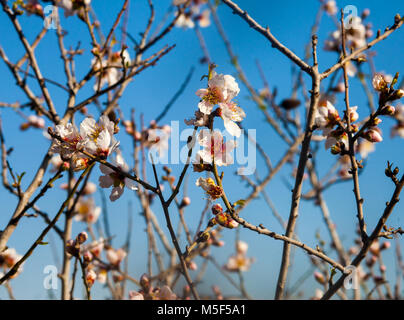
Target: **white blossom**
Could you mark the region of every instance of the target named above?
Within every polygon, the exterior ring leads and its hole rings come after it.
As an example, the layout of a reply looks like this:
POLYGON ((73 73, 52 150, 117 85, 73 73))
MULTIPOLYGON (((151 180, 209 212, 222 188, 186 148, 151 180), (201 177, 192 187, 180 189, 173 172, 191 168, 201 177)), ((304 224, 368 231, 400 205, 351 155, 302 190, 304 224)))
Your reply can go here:
POLYGON ((200 89, 195 93, 202 99, 198 106, 202 113, 209 114, 212 112, 214 105, 222 103, 229 102, 235 97, 237 96, 240 91, 239 87, 233 76, 229 75, 218 74, 213 70, 211 79, 208 82, 208 89, 200 89))
MULTIPOLYGON (((105 175, 99 176, 99 184, 101 188, 108 188, 112 186, 110 197, 110 201, 114 201, 116 200, 123 194, 125 186, 126 187, 132 190, 137 190, 137 187, 135 186, 135 182, 121 174, 106 166, 101 163, 100 170, 105 175)), ((115 158, 111 163, 118 167, 121 171, 126 172, 130 171, 122 156, 118 151, 115 158)))

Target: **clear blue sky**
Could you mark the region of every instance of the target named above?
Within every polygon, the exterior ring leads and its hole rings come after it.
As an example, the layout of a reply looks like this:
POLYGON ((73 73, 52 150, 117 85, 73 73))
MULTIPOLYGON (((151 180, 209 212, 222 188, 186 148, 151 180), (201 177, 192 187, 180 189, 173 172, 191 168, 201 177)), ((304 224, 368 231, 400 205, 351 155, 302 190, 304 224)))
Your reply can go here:
MULTIPOLYGON (((129 117, 131 108, 135 108, 138 115, 143 112, 146 123, 155 118, 177 90, 191 67, 195 67, 194 75, 185 92, 161 122, 179 121, 181 129, 186 128, 182 119, 191 117, 196 109, 198 100, 194 92, 205 84, 199 80, 206 71, 206 65, 199 64, 199 59, 203 56, 194 30, 175 29, 155 47, 160 48, 166 44, 176 44, 176 48, 155 66, 135 78, 120 101, 124 114, 129 117)), ((219 8, 220 17, 241 64, 252 84, 258 89, 264 87, 255 64, 256 58, 260 61, 271 87, 277 86, 279 97, 288 97, 291 92, 291 63, 271 46, 267 40, 251 29, 222 4, 219 8)), ((310 32, 320 1, 260 1, 237 0, 238 4, 263 25, 268 25, 275 36, 300 56, 304 56, 304 48, 310 37, 310 32)), ((377 145, 377 152, 372 155, 361 178, 361 190, 365 199, 365 217, 370 229, 374 226, 393 190, 392 184, 383 176, 386 160, 392 161, 404 170, 403 139, 389 139, 389 128, 393 125, 393 121, 383 120, 384 141, 377 145)), ((241 230, 241 238, 250 244, 249 255, 255 256, 257 261, 245 276, 247 288, 253 297, 272 300, 280 262, 282 243, 253 233, 247 230, 241 230)), ((15 147, 9 161, 16 173, 27 172, 22 183, 26 187, 49 144, 40 131, 30 129, 29 134, 22 133, 17 129, 24 120, 12 110, 1 109, 7 147, 15 147)), ((112 231, 116 236, 113 243, 117 246, 123 245, 126 234, 128 201, 133 202, 134 224, 132 251, 130 255, 130 274, 137 278, 145 271, 146 241, 143 218, 139 214, 139 204, 127 189, 124 195, 118 202, 108 204, 112 231)), ((39 247, 25 265, 26 272, 11 282, 17 298, 47 299, 47 293, 42 285, 44 265, 55 263, 52 254, 52 245, 39 247)), ((325 194, 334 221, 346 246, 351 245, 356 222, 355 208, 351 181, 331 188, 325 194)), ((261 113, 249 99, 246 88, 242 85, 239 101, 248 115, 242 126, 257 130, 257 139, 268 152, 274 163, 283 155, 285 146, 265 122, 261 113)), ((399 30, 386 40, 376 46, 375 63, 377 70, 392 74, 403 69, 403 30, 399 30)), ((372 10, 369 19, 373 24, 373 30, 382 29, 392 24, 394 15, 399 12, 403 13, 403 1, 352 1, 336 1, 340 7, 350 4, 357 6, 360 13, 365 8, 372 10)), ((49 31, 35 53, 44 76, 65 84, 64 75, 54 31, 49 31)), ((298 225, 299 237, 313 247, 316 245, 315 232, 319 231, 322 237, 328 241, 328 233, 323 224, 319 208, 308 202, 302 202, 298 225)), ((62 20, 63 26, 69 32, 65 39, 66 47, 75 46, 79 39, 86 52, 76 61, 79 79, 90 65, 89 38, 83 23, 74 17, 62 20)), ((24 252, 44 227, 43 220, 28 218, 22 221, 8 243, 20 253, 24 252)), ((292 182, 288 166, 270 184, 266 189, 282 216, 288 217, 291 194, 283 179, 292 182)), ((228 74, 234 73, 221 39, 213 26, 202 30, 212 59, 218 66, 218 72, 228 74)), ((11 24, 5 14, 0 12, 0 44, 13 62, 22 56, 22 47, 11 24)), ((283 232, 262 199, 258 199, 242 212, 242 216, 254 223, 262 223, 278 233, 283 232)), ((0 67, 1 80, 0 101, 26 103, 26 99, 2 61, 0 67)), ((124 1, 93 0, 93 7, 107 34, 124 1)), ((132 0, 128 30, 136 38, 143 29, 149 14, 146 0, 132 0)), ((225 168, 225 189, 233 201, 245 197, 247 191, 238 176, 232 176, 234 168, 225 168)), ((189 177, 189 191, 193 204, 186 214, 187 219, 194 222, 204 202, 201 191, 194 186, 197 174, 190 172, 189 177)), ((16 204, 16 199, 3 189, 0 193, 0 229, 6 224, 16 204)), ((359 115, 364 118, 368 113, 365 94, 356 79, 351 84, 351 104, 359 106, 359 115)), ((223 233, 226 244, 224 248, 212 249, 220 264, 224 264, 233 251, 234 232, 226 229, 223 233)), ((63 200, 63 193, 55 188, 49 197, 40 201, 39 206, 53 216, 63 200)), ((209 268, 201 290, 208 290, 213 283, 220 283, 224 293, 234 293, 233 289, 213 268, 209 268)), ((297 249, 290 284, 308 269, 307 256, 297 249)), ((20 19, 26 33, 31 42, 43 25, 38 17, 20 19)), ((321 48, 330 31, 336 28, 331 18, 325 15, 320 26, 319 41, 321 48)), ((324 70, 336 62, 336 54, 319 50, 319 70, 324 70)), ((59 112, 65 109, 66 95, 60 89, 49 86, 59 112)), ((403 204, 399 204, 387 225, 397 227, 402 225, 403 204)), ((161 20, 171 1, 156 0, 156 21, 161 20)), ((321 172, 325 172, 336 159, 327 152, 321 152, 321 172)), ((125 134, 119 133, 118 137, 129 160, 131 145, 125 134)), ((388 253, 385 258, 390 279, 394 277, 394 262, 392 254, 388 253)), ((45 239, 56 247, 61 262, 61 243, 55 233, 45 239)), ((305 298, 310 295, 316 285, 310 277, 306 284, 305 298)), ((94 288, 95 297, 104 298, 106 294, 97 283, 94 288)), ((92 84, 78 96, 78 102, 92 92, 92 84)), ((165 228, 162 210, 157 206, 152 207, 165 228)), ((262 161, 258 159, 258 169, 262 177, 265 172, 262 161)), ((76 222, 73 232, 80 232, 84 226, 76 222)), ((341 112, 344 105, 341 97, 336 105, 341 112)), ((93 104, 88 110, 96 115, 98 111, 93 104)), ((180 172, 182 165, 173 165, 174 172, 180 172)), ((0 287, 0 298, 6 297, 5 289, 0 287)), ((97 183, 98 175, 96 171, 92 180, 97 183)), ((101 204, 100 195, 96 194, 97 204, 101 204)))

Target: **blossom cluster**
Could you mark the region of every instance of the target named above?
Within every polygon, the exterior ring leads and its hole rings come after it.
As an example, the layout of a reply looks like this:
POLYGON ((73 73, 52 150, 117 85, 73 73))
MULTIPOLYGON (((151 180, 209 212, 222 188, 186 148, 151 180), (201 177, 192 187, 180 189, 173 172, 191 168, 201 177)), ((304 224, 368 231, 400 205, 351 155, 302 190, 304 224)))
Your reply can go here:
POLYGON ((94 240, 91 244, 85 245, 83 244, 88 240, 88 236, 86 232, 82 232, 74 239, 68 240, 66 244, 66 251, 71 255, 78 258, 82 258, 86 273, 86 281, 89 286, 92 286, 96 281, 102 284, 106 284, 108 273, 109 271, 114 282, 119 282, 124 279, 119 271, 121 262, 127 257, 127 252, 121 248, 115 249, 111 247, 105 239, 94 240), (104 255, 106 260, 102 260, 104 255))
POLYGON ((58 137, 53 140, 52 151, 60 154, 62 160, 66 161, 70 160, 70 165, 73 170, 81 170, 87 167, 89 162, 89 157, 85 155, 82 151, 86 152, 96 157, 106 158, 118 147, 119 143, 115 138, 116 126, 114 122, 109 120, 108 116, 104 115, 100 117, 98 122, 94 119, 89 117, 83 120, 80 126, 80 131, 73 123, 60 124, 55 127, 54 134, 58 137))
POLYGON ((91 61, 92 68, 97 72, 97 78, 93 87, 95 91, 99 91, 102 88, 107 84, 111 86, 117 83, 121 79, 123 74, 122 69, 128 67, 131 63, 131 59, 128 50, 124 49, 120 51, 116 51, 109 53, 107 50, 102 56, 99 48, 94 48, 92 51, 95 57, 91 61))
MULTIPOLYGON (((177 20, 175 25, 182 28, 186 29, 191 28, 191 29, 195 27, 195 21, 200 27, 204 28, 209 26, 211 22, 210 21, 210 9, 205 9, 201 12, 201 8, 208 0, 192 0, 189 9, 180 15, 177 20)), ((188 0, 174 0, 173 3, 174 6, 179 6, 185 4, 188 0)))
MULTIPOLYGON (((226 129, 232 136, 240 137, 241 131, 236 122, 240 122, 246 117, 244 110, 237 105, 233 100, 238 95, 240 90, 235 78, 230 75, 217 74, 213 69, 210 74, 208 82, 208 87, 203 89, 199 89, 196 93, 201 99, 198 106, 200 114, 196 114, 197 117, 193 120, 187 121, 191 124, 196 125, 204 117, 211 114, 215 105, 220 106, 216 111, 215 109, 214 115, 222 118, 226 129)), ((209 123, 203 123, 203 121, 201 126, 205 126, 209 123)))
POLYGON ((129 292, 129 299, 132 300, 177 300, 177 294, 173 293, 170 287, 166 285, 159 287, 153 287, 151 284, 151 280, 147 274, 143 274, 139 281, 141 288, 138 292, 133 290, 129 292))
MULTIPOLYGON (((4 276, 4 274, 8 272, 22 257, 22 255, 18 254, 14 248, 7 248, 7 249, 0 253, 0 278, 4 276), (2 269, 4 272, 1 271, 2 269)), ((10 278, 14 278, 18 276, 22 271, 23 270, 22 266, 20 266, 17 272, 10 277, 10 278)))

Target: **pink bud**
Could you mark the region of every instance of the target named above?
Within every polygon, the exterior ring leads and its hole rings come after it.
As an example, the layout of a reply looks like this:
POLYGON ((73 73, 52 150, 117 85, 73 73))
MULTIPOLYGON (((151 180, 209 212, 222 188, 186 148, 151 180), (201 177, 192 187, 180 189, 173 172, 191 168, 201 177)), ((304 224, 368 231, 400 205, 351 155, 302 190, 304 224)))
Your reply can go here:
POLYGON ((193 271, 197 270, 198 268, 197 264, 193 261, 191 261, 187 263, 189 269, 193 271))
POLYGON ((345 92, 345 84, 343 82, 339 82, 335 88, 333 89, 337 92, 341 92, 339 93, 345 92))
POLYGON ((191 204, 191 199, 188 197, 184 197, 181 203, 182 208, 183 207, 187 206, 191 204))
POLYGON ((326 280, 323 274, 319 272, 315 271, 313 275, 314 275, 315 280, 321 284, 325 284, 326 280))
POLYGON ((383 250, 388 249, 391 247, 391 243, 387 241, 385 242, 383 242, 381 248, 379 249, 383 250))
POLYGON ((365 8, 362 13, 362 19, 364 19, 370 15, 370 10, 369 8, 365 8))
POLYGON ((363 134, 363 137, 367 140, 371 142, 375 143, 383 141, 383 139, 379 131, 375 128, 371 128, 363 134))
POLYGON ((388 105, 384 107, 383 107, 381 111, 381 114, 384 115, 394 115, 396 111, 395 107, 391 106, 392 105, 388 105))

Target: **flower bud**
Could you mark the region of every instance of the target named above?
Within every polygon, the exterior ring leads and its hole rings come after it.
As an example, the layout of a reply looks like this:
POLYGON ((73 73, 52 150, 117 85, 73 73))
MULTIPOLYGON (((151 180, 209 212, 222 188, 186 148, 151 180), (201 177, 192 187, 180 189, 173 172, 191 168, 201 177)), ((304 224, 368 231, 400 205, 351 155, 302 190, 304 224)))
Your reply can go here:
POLYGON ((198 268, 197 264, 193 261, 189 261, 188 263, 187 261, 187 265, 188 269, 194 271, 198 269, 198 268))
POLYGON ((380 252, 380 246, 379 242, 376 241, 372 243, 369 249, 369 250, 373 255, 378 256, 379 256, 380 252))
POLYGON ((372 82, 373 87, 375 90, 380 92, 385 90, 387 88, 387 84, 388 84, 385 78, 382 74, 376 74, 373 79, 372 82))
POLYGON ((362 13, 362 19, 363 19, 367 18, 370 14, 370 10, 369 8, 365 8, 362 13))
POLYGON ((114 274, 113 277, 113 281, 116 283, 120 282, 124 280, 124 276, 120 274, 114 274))
POLYGON ((88 238, 88 234, 84 231, 80 233, 79 233, 76 239, 77 239, 78 244, 83 244, 88 238))
POLYGON ((328 0, 324 5, 324 9, 327 13, 327 14, 331 15, 335 15, 336 14, 338 10, 336 5, 336 1, 334 0, 328 0))
POLYGON ((383 141, 383 139, 379 131, 375 128, 372 128, 368 130, 363 134, 363 137, 367 140, 371 142, 379 142, 383 141))
POLYGON ((66 243, 65 249, 66 247, 66 252, 74 256, 77 256, 78 252, 78 248, 76 246, 76 241, 72 239, 68 240, 66 243))
POLYGON ((389 249, 391 247, 391 243, 387 241, 383 242, 380 248, 382 250, 389 249))
POLYGON ((336 92, 342 93, 345 92, 345 86, 344 82, 339 82, 333 90, 336 92))
POLYGON ((388 115, 393 116, 395 113, 395 108, 392 106, 388 105, 383 107, 380 113, 382 115, 388 115))
POLYGON ((326 282, 326 280, 323 274, 319 272, 315 271, 314 274, 313 274, 316 281, 321 284, 325 284, 326 282))
POLYGON ((85 251, 83 255, 84 262, 85 260, 88 263, 92 261, 93 259, 93 254, 92 256, 91 252, 87 251, 85 251))
POLYGON ((201 242, 206 242, 210 239, 210 235, 209 232, 200 232, 198 236, 198 241, 201 242))
POLYGON ((211 209, 212 209, 212 213, 215 215, 219 214, 223 212, 223 209, 221 205, 220 204, 216 204, 214 205, 213 205, 211 209))
POLYGON ((372 126, 376 126, 382 122, 383 121, 379 118, 376 117, 372 120, 371 125, 372 126))
POLYGON ((21 124, 20 129, 22 131, 24 131, 28 129, 29 127, 30 129, 31 124, 28 122, 21 124))
POLYGON ((394 90, 391 100, 396 100, 401 99, 404 95, 404 91, 403 89, 399 89, 395 91, 394 90))
POLYGON ((191 203, 191 199, 188 197, 184 197, 181 202, 180 204, 180 208, 183 208, 190 205, 191 203))
POLYGON ((148 275, 144 273, 141 277, 140 280, 140 284, 143 289, 144 289, 144 291, 148 292, 150 287, 150 280, 148 275))

